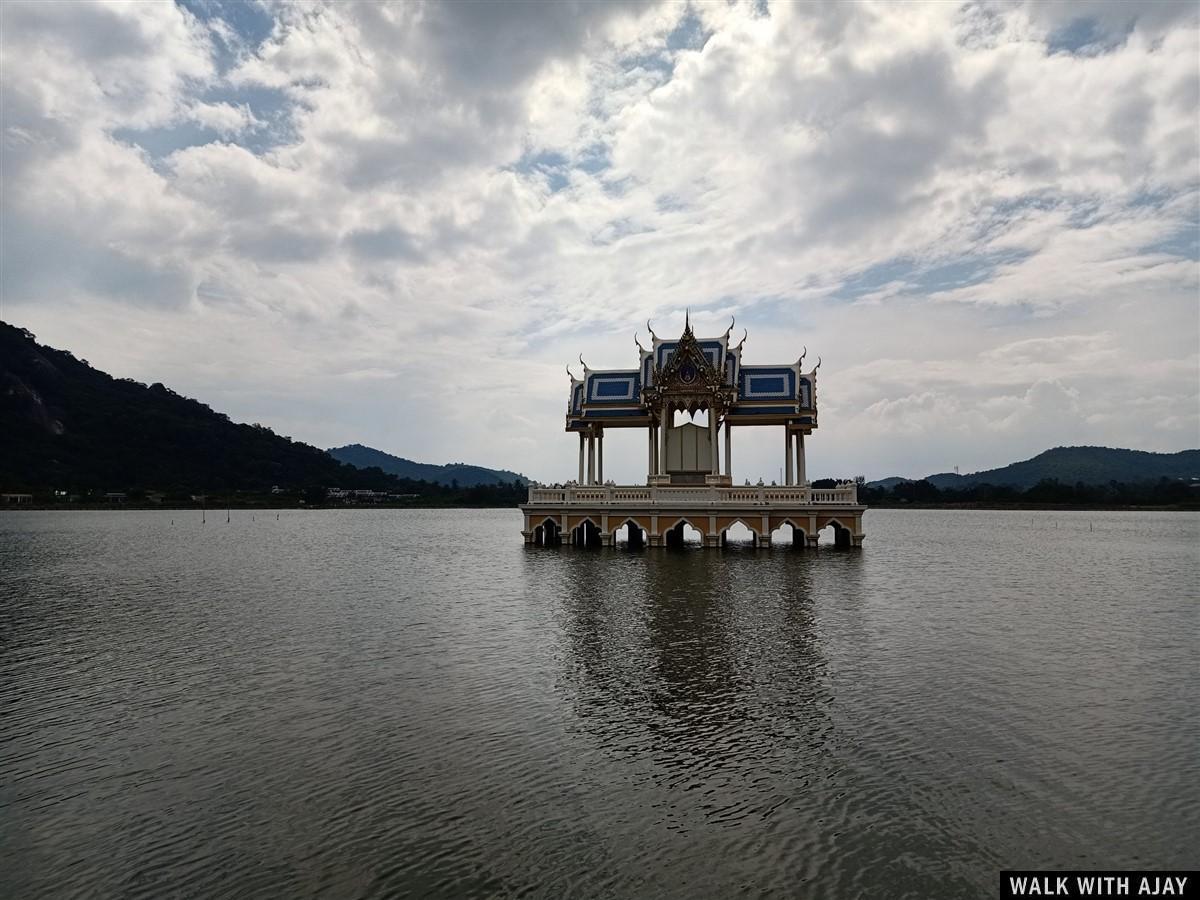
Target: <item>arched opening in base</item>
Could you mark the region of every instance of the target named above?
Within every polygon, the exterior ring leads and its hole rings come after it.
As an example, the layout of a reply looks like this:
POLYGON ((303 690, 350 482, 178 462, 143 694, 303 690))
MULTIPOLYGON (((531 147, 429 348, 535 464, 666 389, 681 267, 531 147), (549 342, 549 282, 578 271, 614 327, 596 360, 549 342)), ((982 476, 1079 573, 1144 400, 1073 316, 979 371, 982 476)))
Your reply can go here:
POLYGON ((807 547, 807 535, 804 529, 796 526, 788 520, 771 532, 771 543, 773 547, 790 547, 794 549, 802 549, 807 547))
POLYGON ((572 546, 591 548, 597 548, 602 546, 601 529, 589 519, 585 519, 582 523, 572 530, 571 540, 572 546))
POLYGON ((818 532, 819 546, 832 546, 837 549, 850 549, 853 545, 852 532, 835 519, 829 523, 818 532))
POLYGON ((623 545, 630 550, 642 550, 646 545, 648 536, 645 530, 638 525, 631 519, 622 524, 614 533, 614 544, 623 545))
POLYGON ((756 532, 740 521, 733 524, 721 533, 721 547, 729 547, 757 548, 758 536, 756 532))
POLYGON ((664 534, 664 544, 669 548, 682 548, 689 545, 703 545, 703 536, 700 531, 685 521, 681 521, 664 534))
POLYGON ((553 547, 561 545, 562 539, 558 523, 554 519, 548 518, 534 528, 534 535, 533 544, 537 546, 553 547))

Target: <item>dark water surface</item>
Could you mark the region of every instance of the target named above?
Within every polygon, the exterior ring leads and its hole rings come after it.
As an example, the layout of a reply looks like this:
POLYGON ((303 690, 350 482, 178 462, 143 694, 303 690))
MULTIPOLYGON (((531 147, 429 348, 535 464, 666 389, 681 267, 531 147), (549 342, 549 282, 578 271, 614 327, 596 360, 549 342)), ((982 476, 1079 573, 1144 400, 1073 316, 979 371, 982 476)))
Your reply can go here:
POLYGON ((0 512, 0 896, 665 897, 995 897, 999 868, 1193 868, 1200 860, 1200 517, 1195 514, 870 511, 864 551, 603 551, 524 549, 516 510, 304 512, 211 514, 203 527, 194 512, 0 512))

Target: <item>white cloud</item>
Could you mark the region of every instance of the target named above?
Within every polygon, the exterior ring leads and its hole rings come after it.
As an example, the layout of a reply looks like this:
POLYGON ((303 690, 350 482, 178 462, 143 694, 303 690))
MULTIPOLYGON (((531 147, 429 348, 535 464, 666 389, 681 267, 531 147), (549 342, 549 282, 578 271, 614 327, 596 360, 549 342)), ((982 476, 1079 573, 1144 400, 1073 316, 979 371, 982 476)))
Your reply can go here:
MULTIPOLYGON (((202 20, 171 4, 5 4, 3 38, 3 315, 119 374, 167 382, 233 414, 323 445, 355 440, 430 461, 458 457, 478 446, 480 461, 554 479, 570 474, 574 448, 561 432, 566 363, 582 349, 593 366, 631 365, 631 333, 653 314, 661 333, 680 326, 683 306, 716 332, 730 311, 751 328, 748 356, 763 361, 823 355, 821 430, 811 443, 812 471, 886 473, 1001 464, 1054 443, 1088 442, 1173 449, 1197 444, 1198 268, 1197 12, 1185 3, 1134 9, 1126 4, 771 4, 588 4, 457 3, 270 6, 274 26, 253 41, 217 16, 202 20), (143 136, 190 122, 219 134, 159 147, 143 136)), ((745 435, 734 453, 740 474, 771 477, 780 456, 775 435, 745 435)), ((622 434, 609 446, 610 467, 623 478, 638 478, 644 447, 622 434)))
POLYGON ((214 130, 224 137, 237 135, 248 129, 260 127, 262 123, 256 118, 247 104, 236 105, 225 102, 217 103, 195 103, 188 110, 189 117, 201 125, 214 130))

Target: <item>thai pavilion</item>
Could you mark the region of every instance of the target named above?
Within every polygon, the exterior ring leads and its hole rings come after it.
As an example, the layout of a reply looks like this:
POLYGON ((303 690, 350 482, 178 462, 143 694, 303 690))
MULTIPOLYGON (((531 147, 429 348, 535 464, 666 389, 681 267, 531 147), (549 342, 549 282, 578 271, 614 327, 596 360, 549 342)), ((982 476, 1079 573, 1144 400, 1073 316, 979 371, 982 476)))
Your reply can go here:
POLYGON ((849 481, 827 489, 812 489, 806 474, 805 441, 817 427, 817 366, 803 370, 804 353, 794 364, 753 366, 742 364, 744 340, 731 346, 732 325, 720 338, 696 339, 689 321, 679 339, 662 340, 651 329, 652 347, 646 348, 634 337, 640 354, 637 369, 593 370, 584 365, 581 379, 571 374, 565 430, 578 434, 578 479, 563 486, 531 486, 523 511, 525 543, 556 547, 565 541, 585 547, 617 544, 617 531, 626 530, 629 548, 683 545, 685 525, 698 530, 705 547, 725 546, 727 530, 740 523, 753 533, 755 546, 770 547, 772 532, 789 525, 793 547, 817 547, 819 530, 833 525, 836 547, 859 547, 863 539, 862 518, 866 508, 857 502, 857 486, 849 481), (732 476, 732 436, 736 427, 779 427, 783 434, 784 484, 735 486, 732 476), (645 428, 647 477, 645 485, 617 485, 604 480, 603 451, 605 430, 612 428, 645 428), (692 421, 701 410, 708 414, 706 427, 692 421))

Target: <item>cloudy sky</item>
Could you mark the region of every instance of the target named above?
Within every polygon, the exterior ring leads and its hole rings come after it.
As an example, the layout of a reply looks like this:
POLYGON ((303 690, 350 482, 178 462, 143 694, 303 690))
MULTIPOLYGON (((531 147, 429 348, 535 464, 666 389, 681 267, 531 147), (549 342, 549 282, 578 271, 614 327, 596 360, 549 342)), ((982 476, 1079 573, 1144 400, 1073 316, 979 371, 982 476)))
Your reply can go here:
MULTIPOLYGON (((1101 444, 1167 451, 1200 446, 1200 14, 1195 3, 707 3, 262 4, 189 0, 179 3, 0 3, 3 108, 2 317, 118 376, 165 383, 233 416, 324 447, 357 441, 425 462, 461 460, 522 471, 547 482, 573 475, 576 443, 563 430, 568 364, 582 354, 592 368, 635 366, 634 330, 678 334, 688 307, 698 331, 719 335, 735 314, 752 364, 820 358, 820 428, 809 444, 809 476, 915 474, 1001 465, 1059 444, 1101 444)), ((735 477, 778 477, 783 436, 768 428, 735 433, 735 477)), ((607 473, 624 481, 645 478, 645 436, 628 430, 606 440, 607 473)))

